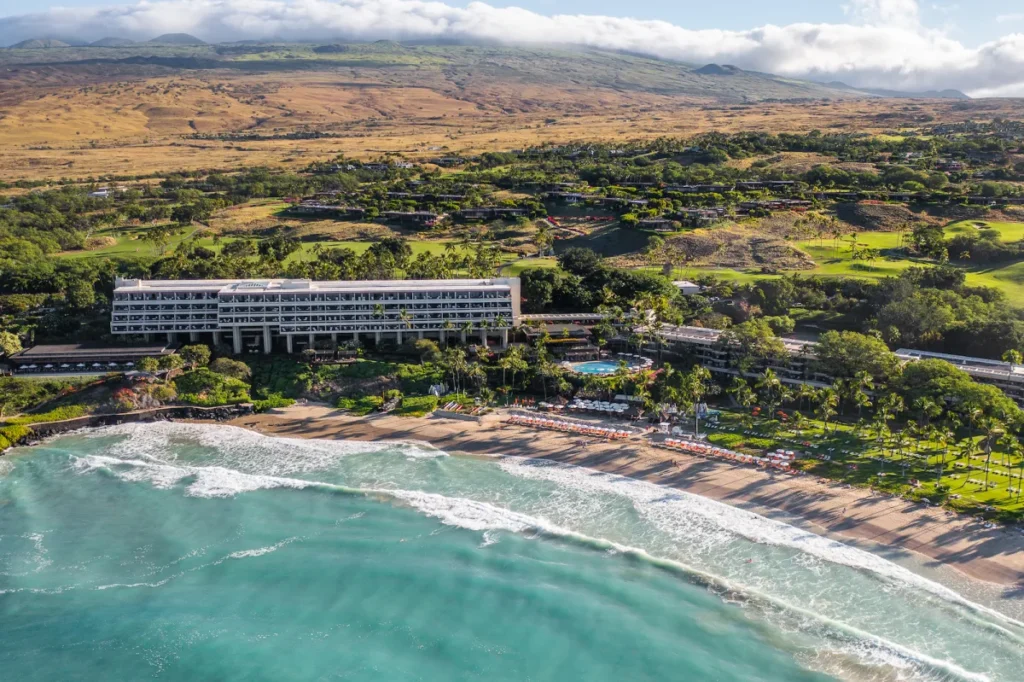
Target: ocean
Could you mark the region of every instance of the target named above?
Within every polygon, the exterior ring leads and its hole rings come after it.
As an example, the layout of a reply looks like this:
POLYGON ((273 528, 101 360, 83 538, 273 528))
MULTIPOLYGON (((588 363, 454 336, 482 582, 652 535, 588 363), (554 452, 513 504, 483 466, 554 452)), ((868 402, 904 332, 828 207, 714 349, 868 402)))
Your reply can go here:
POLYGON ((566 465, 518 458, 449 456, 424 444, 317 441, 269 437, 223 425, 160 423, 124 425, 68 435, 0 457, 0 682, 83 680, 258 681, 351 680, 623 681, 1024 680, 1024 633, 1020 597, 938 579, 924 564, 847 545, 762 516, 693 495, 566 465))

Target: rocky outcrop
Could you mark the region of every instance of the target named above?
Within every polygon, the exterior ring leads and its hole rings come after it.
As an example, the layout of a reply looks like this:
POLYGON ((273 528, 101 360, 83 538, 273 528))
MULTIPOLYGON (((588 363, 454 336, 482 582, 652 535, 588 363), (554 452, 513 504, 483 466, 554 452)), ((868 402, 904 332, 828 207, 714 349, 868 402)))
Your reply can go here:
POLYGON ((92 428, 127 423, 161 421, 194 420, 225 421, 254 412, 252 404, 242 404, 216 407, 174 406, 126 413, 94 415, 56 422, 44 422, 31 425, 31 435, 17 445, 28 445, 58 435, 85 428, 92 428))

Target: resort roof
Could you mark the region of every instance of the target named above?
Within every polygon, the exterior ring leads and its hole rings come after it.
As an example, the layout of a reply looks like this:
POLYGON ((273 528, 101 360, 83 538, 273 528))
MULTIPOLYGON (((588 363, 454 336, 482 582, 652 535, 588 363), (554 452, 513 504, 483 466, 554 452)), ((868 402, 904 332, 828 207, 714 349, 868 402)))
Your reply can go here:
POLYGON ((175 353, 176 347, 166 344, 156 344, 145 346, 104 346, 96 344, 64 344, 60 345, 37 345, 14 354, 9 359, 16 363, 31 363, 53 361, 70 361, 99 360, 110 361, 127 360, 150 356, 169 355, 175 353))
POLYGON ((118 278, 115 284, 115 292, 124 292, 153 290, 218 292, 224 290, 242 293, 249 291, 364 291, 368 289, 417 290, 442 288, 446 290, 459 290, 509 288, 519 280, 515 278, 433 280, 365 280, 343 281, 314 281, 302 279, 249 279, 227 280, 143 280, 118 278))

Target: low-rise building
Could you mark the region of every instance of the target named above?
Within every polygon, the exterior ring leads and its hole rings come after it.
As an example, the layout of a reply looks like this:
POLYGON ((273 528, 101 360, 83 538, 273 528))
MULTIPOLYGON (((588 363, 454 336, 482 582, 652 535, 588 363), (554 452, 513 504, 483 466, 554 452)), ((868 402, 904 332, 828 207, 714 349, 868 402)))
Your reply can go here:
POLYGON ((430 227, 435 225, 441 219, 442 215, 427 211, 385 211, 380 214, 381 219, 386 222, 392 222, 417 225, 430 227))
POLYGON ((80 344, 36 345, 11 355, 7 360, 15 374, 98 374, 131 370, 140 359, 146 357, 158 357, 174 354, 177 347, 174 343, 151 344, 134 346, 117 346, 84 343, 80 344))
POLYGON ((1024 404, 1024 366, 997 360, 931 352, 911 349, 899 349, 894 353, 901 361, 912 362, 924 359, 936 359, 945 361, 968 374, 977 382, 994 385, 1020 404, 1024 404))

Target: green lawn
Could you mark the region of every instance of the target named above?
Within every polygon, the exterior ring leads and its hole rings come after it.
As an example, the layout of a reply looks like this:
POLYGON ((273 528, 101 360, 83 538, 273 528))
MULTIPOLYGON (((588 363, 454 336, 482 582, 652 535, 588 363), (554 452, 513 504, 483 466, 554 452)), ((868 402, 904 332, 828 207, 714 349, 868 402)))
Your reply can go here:
POLYGON ((502 268, 501 275, 507 277, 514 277, 518 276, 525 270, 535 268, 552 268, 557 267, 557 260, 552 257, 547 257, 543 258, 528 258, 512 262, 502 268))
MULTIPOLYGON (((96 237, 112 236, 118 241, 114 244, 96 249, 67 251, 56 254, 57 257, 68 258, 124 257, 132 256, 151 257, 158 255, 158 248, 151 242, 147 242, 142 237, 154 227, 133 227, 129 228, 106 229, 98 231, 96 237)), ((190 238, 197 228, 187 228, 179 235, 172 236, 167 244, 167 252, 173 251, 181 242, 190 238)), ((199 244, 207 247, 216 249, 211 238, 199 239, 199 244)), ((233 241, 229 238, 224 241, 233 241)))
MULTIPOLYGON (((849 239, 841 240, 838 245, 828 238, 797 241, 792 244, 809 254, 817 265, 812 269, 784 272, 827 277, 854 277, 874 279, 898 275, 905 270, 916 265, 930 265, 932 261, 889 257, 886 253, 899 247, 900 234, 890 232, 863 232, 857 234, 857 245, 879 251, 880 256, 872 260, 853 259, 849 239)), ((1005 293, 1011 302, 1024 306, 1024 261, 991 267, 973 266, 961 266, 967 273, 967 284, 993 287, 1005 293)), ((726 268, 691 266, 677 270, 676 277, 690 278, 709 273, 728 282, 745 283, 773 276, 762 274, 757 269, 739 270, 726 268)), ((1024 223, 985 222, 987 226, 1000 230, 1004 241, 1024 240, 1024 223)), ((950 226, 947 231, 955 234, 977 229, 972 225, 977 221, 961 221, 950 226)))
POLYGON ((738 411, 723 411, 718 428, 708 428, 709 440, 722 447, 758 454, 778 449, 812 453, 811 457, 801 458, 799 467, 808 473, 860 486, 867 486, 917 499, 925 498, 964 511, 980 511, 986 504, 996 508, 996 516, 1008 520, 1024 517, 1024 494, 1018 499, 1017 489, 1024 486, 1020 468, 1021 458, 993 451, 988 473, 988 487, 985 486, 986 464, 980 435, 974 438, 975 447, 971 458, 962 453, 960 444, 946 448, 939 443, 923 440, 919 443, 908 433, 901 453, 893 437, 888 437, 880 444, 874 432, 866 432, 849 423, 830 424, 827 436, 820 421, 806 419, 806 424, 799 433, 787 425, 776 431, 766 420, 749 417, 738 411), (942 488, 938 488, 938 470, 942 463, 942 488), (912 487, 911 480, 919 481, 920 487, 912 487))
MULTIPOLYGON (((150 242, 145 241, 141 238, 149 228, 128 228, 119 230, 102 230, 96 236, 112 236, 118 231, 116 244, 88 251, 68 251, 57 254, 59 258, 84 258, 130 256, 156 257, 160 250, 150 242)), ((313 258, 312 251, 317 244, 323 249, 350 248, 358 254, 365 252, 374 242, 368 241, 305 241, 300 243, 299 249, 289 256, 287 262, 302 258, 313 258)), ((414 258, 422 253, 429 253, 436 256, 445 252, 447 244, 455 240, 420 241, 408 240, 414 258)), ((245 237, 224 237, 216 244, 211 236, 196 241, 201 246, 218 252, 226 244, 245 237)), ((182 234, 173 236, 168 242, 165 254, 173 251, 179 243, 190 238, 198 228, 187 228, 182 234)), ((458 253, 472 252, 472 248, 460 245, 456 248, 458 253)), ((516 257, 512 254, 502 254, 502 260, 512 260, 516 257)))
POLYGON ((966 220, 950 224, 945 230, 948 236, 953 236, 964 234, 975 234, 983 229, 994 229, 1000 231, 1000 240, 1005 242, 1018 241, 1024 238, 1024 223, 970 220, 966 220))

